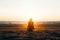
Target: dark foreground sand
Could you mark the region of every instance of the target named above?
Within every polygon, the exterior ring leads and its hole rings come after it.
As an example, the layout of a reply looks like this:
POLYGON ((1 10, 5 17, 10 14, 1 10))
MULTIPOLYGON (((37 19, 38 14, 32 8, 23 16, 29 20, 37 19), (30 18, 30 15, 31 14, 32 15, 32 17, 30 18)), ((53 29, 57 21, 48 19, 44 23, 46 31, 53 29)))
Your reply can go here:
MULTIPOLYGON (((45 30, 37 30, 38 31, 28 32, 24 30, 17 30, 20 29, 19 26, 21 26, 22 27, 23 25, 18 24, 17 26, 16 24, 12 25, 10 23, 9 25, 2 24, 0 25, 0 40, 60 40, 60 30, 59 29, 60 29, 60 25, 50 25, 50 27, 46 27, 49 26, 49 25, 47 25, 45 24, 45 25, 39 25, 39 26, 42 26, 42 28, 44 28, 44 26, 45 26, 45 28, 46 28, 45 30), (54 30, 48 30, 50 28, 51 29, 53 28, 54 30), (56 26, 54 27, 54 26, 56 26), (16 28, 16 27, 18 27, 16 28), (46 29, 47 29, 47 30, 46 29)), ((40 28, 40 29, 42 29, 40 28)))
POLYGON ((30 32, 24 31, 0 31, 0 40, 60 40, 60 30, 49 31, 47 30, 41 30, 39 31, 30 32))

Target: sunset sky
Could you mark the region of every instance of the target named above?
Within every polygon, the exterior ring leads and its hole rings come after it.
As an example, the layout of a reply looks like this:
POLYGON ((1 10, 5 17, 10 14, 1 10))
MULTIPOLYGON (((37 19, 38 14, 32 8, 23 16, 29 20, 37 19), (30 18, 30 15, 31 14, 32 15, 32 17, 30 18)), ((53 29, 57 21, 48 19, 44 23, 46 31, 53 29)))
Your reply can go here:
POLYGON ((26 21, 30 18, 32 18, 36 21, 60 21, 60 0, 0 0, 0 21, 26 21))

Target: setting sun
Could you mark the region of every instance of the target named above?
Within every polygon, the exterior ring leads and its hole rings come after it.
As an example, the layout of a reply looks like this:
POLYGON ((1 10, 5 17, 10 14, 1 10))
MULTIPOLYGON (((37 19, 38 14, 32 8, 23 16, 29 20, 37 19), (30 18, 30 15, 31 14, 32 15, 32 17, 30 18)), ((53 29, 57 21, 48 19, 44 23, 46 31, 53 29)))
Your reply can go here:
POLYGON ((25 14, 25 16, 23 16, 24 20, 29 21, 30 17, 31 19, 32 17, 33 21, 37 21, 38 19, 37 20, 38 16, 37 15, 33 13, 28 13, 30 14, 25 14))

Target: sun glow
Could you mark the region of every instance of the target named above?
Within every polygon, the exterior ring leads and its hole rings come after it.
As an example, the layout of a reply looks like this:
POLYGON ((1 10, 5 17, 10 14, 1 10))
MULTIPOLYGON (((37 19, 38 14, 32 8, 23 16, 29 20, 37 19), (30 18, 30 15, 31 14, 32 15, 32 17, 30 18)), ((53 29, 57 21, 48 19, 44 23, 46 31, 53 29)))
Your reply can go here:
POLYGON ((38 21, 38 16, 35 14, 31 13, 29 14, 25 14, 25 16, 23 16, 24 20, 29 21, 30 18, 32 18, 34 22, 37 21, 38 21))

